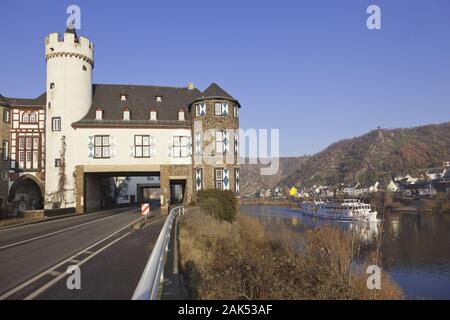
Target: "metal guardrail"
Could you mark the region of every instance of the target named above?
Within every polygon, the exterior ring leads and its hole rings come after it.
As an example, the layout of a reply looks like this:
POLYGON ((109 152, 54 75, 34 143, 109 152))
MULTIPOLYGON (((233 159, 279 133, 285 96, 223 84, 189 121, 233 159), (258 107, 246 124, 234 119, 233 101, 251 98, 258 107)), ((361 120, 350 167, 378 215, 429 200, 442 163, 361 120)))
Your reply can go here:
POLYGON ((178 214, 181 214, 185 211, 183 206, 172 208, 167 218, 159 235, 149 259, 133 295, 132 300, 157 300, 160 285, 164 277, 164 265, 170 239, 171 231, 173 224, 178 214))

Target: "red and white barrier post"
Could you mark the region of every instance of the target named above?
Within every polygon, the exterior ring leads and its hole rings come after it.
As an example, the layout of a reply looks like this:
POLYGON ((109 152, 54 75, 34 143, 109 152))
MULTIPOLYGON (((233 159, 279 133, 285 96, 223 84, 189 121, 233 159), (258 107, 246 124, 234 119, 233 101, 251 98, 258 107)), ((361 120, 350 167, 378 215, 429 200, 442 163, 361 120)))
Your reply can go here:
POLYGON ((148 203, 142 203, 141 206, 141 213, 145 218, 145 222, 147 219, 148 214, 149 216, 150 210, 150 204, 148 203))

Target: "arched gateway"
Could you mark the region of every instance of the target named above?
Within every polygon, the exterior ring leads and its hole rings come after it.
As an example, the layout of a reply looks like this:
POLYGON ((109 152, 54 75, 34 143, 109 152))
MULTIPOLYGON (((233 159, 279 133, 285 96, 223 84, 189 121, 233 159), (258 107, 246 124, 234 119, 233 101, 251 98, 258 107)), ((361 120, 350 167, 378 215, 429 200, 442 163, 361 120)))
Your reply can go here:
POLYGON ((42 209, 43 207, 44 186, 42 181, 32 175, 27 174, 22 176, 12 184, 9 193, 8 201, 12 204, 12 211, 15 213, 26 210, 35 210, 42 209))

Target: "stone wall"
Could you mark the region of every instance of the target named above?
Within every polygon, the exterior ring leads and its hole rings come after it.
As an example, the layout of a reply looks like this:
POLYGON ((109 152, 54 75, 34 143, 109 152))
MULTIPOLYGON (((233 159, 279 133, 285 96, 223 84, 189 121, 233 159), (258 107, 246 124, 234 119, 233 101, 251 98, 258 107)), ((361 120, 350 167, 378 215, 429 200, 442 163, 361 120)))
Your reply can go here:
POLYGON ((202 101, 206 104, 206 115, 196 116, 195 104, 193 105, 191 110, 193 145, 193 150, 194 168, 202 168, 202 189, 208 189, 215 188, 215 169, 218 168, 229 169, 229 179, 230 177, 229 188, 230 190, 235 191, 235 169, 239 167, 239 153, 235 155, 235 145, 234 136, 229 136, 229 154, 225 156, 217 156, 214 150, 210 155, 214 157, 214 161, 208 161, 204 158, 199 160, 195 155, 195 134, 197 126, 194 121, 201 121, 201 125, 203 133, 202 140, 202 147, 204 152, 207 145, 213 143, 214 145, 214 137, 211 137, 211 140, 207 141, 208 135, 204 134, 210 130, 232 130, 234 131, 239 129, 239 118, 234 116, 234 107, 238 107, 235 102, 226 100, 229 105, 229 110, 228 115, 222 115, 216 116, 215 113, 214 106, 215 102, 223 102, 224 100, 211 99, 202 101))
POLYGON ((193 174, 192 165, 161 165, 160 170, 160 182, 161 190, 163 197, 163 203, 161 203, 161 209, 162 213, 167 214, 168 212, 168 204, 170 200, 170 181, 177 180, 186 180, 183 203, 186 204, 190 203, 193 199, 193 174))
POLYGON ((76 166, 75 169, 75 180, 76 200, 76 212, 77 214, 81 214, 85 212, 84 203, 84 167, 82 166, 76 166))

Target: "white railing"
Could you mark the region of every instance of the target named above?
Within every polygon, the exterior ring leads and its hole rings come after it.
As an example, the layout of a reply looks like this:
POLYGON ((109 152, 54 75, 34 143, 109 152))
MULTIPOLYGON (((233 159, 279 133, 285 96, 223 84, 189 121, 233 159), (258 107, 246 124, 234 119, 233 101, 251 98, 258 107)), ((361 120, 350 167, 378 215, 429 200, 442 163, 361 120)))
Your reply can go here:
POLYGON ((158 237, 149 259, 133 295, 132 300, 158 300, 158 292, 164 277, 164 265, 170 239, 172 226, 178 214, 182 214, 184 211, 183 205, 172 209, 169 214, 158 237))

